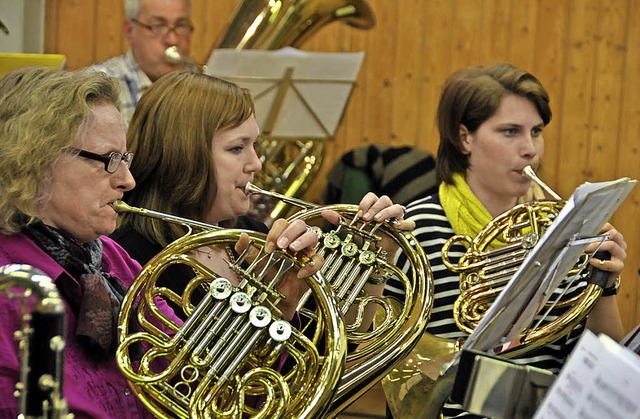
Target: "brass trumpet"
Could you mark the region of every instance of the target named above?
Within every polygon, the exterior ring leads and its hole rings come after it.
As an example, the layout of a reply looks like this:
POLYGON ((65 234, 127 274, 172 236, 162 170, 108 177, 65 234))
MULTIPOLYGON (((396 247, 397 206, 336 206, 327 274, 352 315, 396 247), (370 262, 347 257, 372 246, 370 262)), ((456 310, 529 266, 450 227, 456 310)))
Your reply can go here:
MULTIPOLYGON (((248 183, 245 190, 249 194, 259 194, 280 200, 301 210, 290 216, 289 220, 301 219, 314 227, 320 239, 316 252, 324 257, 325 261, 320 271, 337 297, 338 310, 346 319, 346 338, 351 347, 358 347, 347 355, 347 367, 340 382, 333 405, 328 414, 329 418, 336 415, 384 377, 396 363, 407 355, 423 334, 433 306, 433 276, 424 252, 411 233, 399 231, 390 223, 362 222, 357 206, 343 204, 324 206, 315 205, 302 200, 262 189, 248 183), (397 300, 381 296, 381 285, 391 276, 395 276, 403 284, 406 297, 404 304, 400 304, 397 300), (393 263, 381 245, 383 238, 389 239, 407 256, 410 266, 407 273, 393 263), (323 210, 332 210, 338 212, 343 220, 337 228, 326 231, 317 225, 323 210), (367 327, 369 323, 367 313, 376 312, 372 328, 367 327)), ((322 320, 306 303, 304 297, 298 307, 299 314, 306 318, 309 325, 321 324, 322 320)))
POLYGON ((322 319, 324 343, 317 345, 283 318, 277 306, 282 296, 275 287, 287 270, 301 267, 302 262, 283 251, 264 253, 265 235, 248 231, 252 242, 245 251, 227 262, 241 282, 236 287, 226 278, 202 265, 190 253, 203 246, 224 247, 230 254, 242 231, 225 229, 203 223, 153 211, 137 208, 118 202, 113 207, 119 212, 129 212, 187 226, 189 232, 168 246, 148 263, 134 281, 124 299, 119 319, 119 344, 116 354, 117 362, 134 392, 153 414, 159 417, 260 417, 321 417, 329 407, 343 371, 346 352, 344 325, 331 292, 320 273, 309 277, 307 281, 322 319), (158 278, 174 266, 189 267, 194 273, 182 296, 157 284, 158 278), (186 317, 184 321, 165 314, 158 306, 163 301, 179 306, 186 317), (194 291, 203 286, 207 291, 201 301, 193 298, 194 291))

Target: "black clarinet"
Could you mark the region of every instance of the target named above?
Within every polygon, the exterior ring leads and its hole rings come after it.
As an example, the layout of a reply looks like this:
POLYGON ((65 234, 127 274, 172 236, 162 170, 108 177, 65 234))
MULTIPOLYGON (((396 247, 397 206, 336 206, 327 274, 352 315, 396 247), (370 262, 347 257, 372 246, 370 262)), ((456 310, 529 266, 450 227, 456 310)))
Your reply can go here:
POLYGON ((20 380, 16 386, 16 395, 19 400, 19 418, 69 418, 68 408, 62 394, 63 384, 65 333, 65 308, 64 303, 51 279, 41 271, 29 265, 12 264, 0 267, 0 292, 4 292, 12 299, 20 299, 22 303, 22 325, 15 335, 19 345, 20 371, 20 380), (24 293, 16 294, 16 288, 23 289, 24 293))

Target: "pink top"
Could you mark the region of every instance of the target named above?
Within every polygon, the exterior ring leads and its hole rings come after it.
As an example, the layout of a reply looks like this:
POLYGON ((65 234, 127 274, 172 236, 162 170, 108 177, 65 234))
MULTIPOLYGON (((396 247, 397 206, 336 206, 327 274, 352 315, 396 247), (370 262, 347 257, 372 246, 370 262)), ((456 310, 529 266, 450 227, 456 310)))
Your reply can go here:
MULTIPOLYGON (((96 362, 86 357, 73 338, 73 332, 76 327, 76 317, 65 302, 67 317, 67 333, 65 355, 63 395, 76 418, 144 418, 152 416, 129 390, 127 383, 115 361, 115 357, 107 361, 96 362)), ((7 299, 5 294, 0 293, 0 418, 13 418, 17 417, 18 401, 13 394, 19 378, 19 363, 16 342, 12 336, 20 325, 20 316, 17 302, 7 299)), ((31 265, 43 271, 55 281, 63 275, 69 275, 65 270, 28 238, 20 233, 12 236, 0 235, 0 266, 14 263, 31 265)), ((103 244, 103 269, 121 280, 128 288, 141 268, 117 243, 106 237, 101 237, 103 244)))

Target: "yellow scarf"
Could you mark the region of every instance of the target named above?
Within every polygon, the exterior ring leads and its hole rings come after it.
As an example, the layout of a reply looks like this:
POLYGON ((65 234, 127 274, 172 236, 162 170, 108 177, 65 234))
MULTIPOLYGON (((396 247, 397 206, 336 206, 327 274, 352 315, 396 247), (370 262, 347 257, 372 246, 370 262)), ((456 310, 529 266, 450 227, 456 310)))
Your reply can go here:
MULTIPOLYGON (((462 174, 456 172, 453 176, 454 185, 452 185, 442 182, 439 187, 439 193, 440 201, 446 216, 456 234, 468 235, 473 239, 493 218, 488 211, 472 192, 462 174)), ((506 243, 494 243, 498 246, 504 245, 506 243)))

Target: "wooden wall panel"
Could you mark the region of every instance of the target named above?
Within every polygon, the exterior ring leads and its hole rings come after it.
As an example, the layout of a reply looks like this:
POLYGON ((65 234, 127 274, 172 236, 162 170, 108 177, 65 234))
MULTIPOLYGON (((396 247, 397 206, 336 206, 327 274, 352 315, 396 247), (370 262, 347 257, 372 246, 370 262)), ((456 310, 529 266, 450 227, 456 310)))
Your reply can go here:
MULTIPOLYGON (((366 32, 335 23, 324 28, 302 48, 313 51, 366 51, 366 56, 349 104, 335 140, 327 145, 326 157, 320 172, 307 194, 308 199, 317 201, 325 184, 324 175, 344 152, 367 143, 380 143, 417 146, 435 152, 438 144, 435 115, 439 93, 446 78, 461 66, 509 62, 531 71, 543 82, 550 94, 554 118, 545 130, 546 148, 542 177, 562 196, 568 196, 581 182, 607 180, 624 176, 640 179, 640 146, 637 134, 640 130, 640 51, 640 0, 447 0, 368 0, 378 19, 376 27, 366 32)), ((66 54, 68 69, 80 68, 125 51, 126 45, 122 33, 123 12, 120 3, 113 0, 47 0, 45 52, 66 54)), ((611 220, 624 234, 629 247, 620 300, 625 327, 629 329, 640 321, 640 204, 640 188, 636 188, 611 220)), ((225 27, 235 7, 241 0, 192 0, 195 27, 191 53, 198 62, 206 61, 216 40, 225 27)))
POLYGON ((560 114, 556 105, 563 102, 563 85, 566 79, 563 69, 566 61, 566 56, 564 52, 566 35, 568 27, 569 0, 553 2, 544 1, 539 9, 538 24, 536 28, 537 39, 535 53, 536 58, 531 71, 538 76, 548 91, 552 96, 551 105, 554 116, 551 124, 545 128, 544 135, 547 140, 545 144, 545 155, 541 175, 552 185, 558 185, 558 158, 560 150, 561 138, 560 132, 561 126, 558 122, 560 114))
MULTIPOLYGON (((640 131, 640 101, 637 96, 640 91, 640 51, 637 47, 640 43, 640 31, 638 27, 640 20, 640 0, 630 0, 627 7, 626 42, 624 46, 625 58, 624 67, 620 77, 621 95, 619 99, 621 103, 619 136, 611 138, 618 143, 617 149, 618 153, 614 161, 603 161, 602 164, 613 165, 617 168, 615 177, 629 176, 637 179, 640 175, 640 139, 638 135, 640 131)), ((624 234, 629 247, 628 253, 629 257, 621 293, 618 297, 621 304, 623 319, 628 327, 640 321, 640 193, 637 186, 614 217, 615 224, 624 234)))

